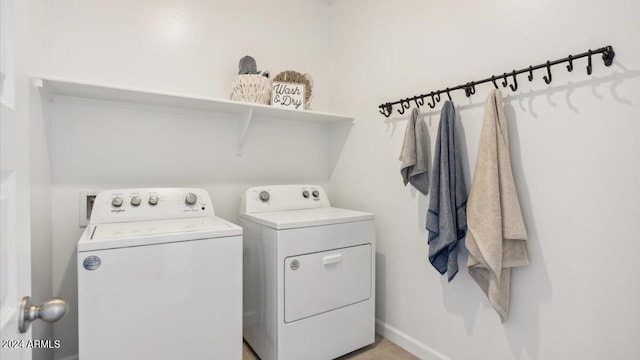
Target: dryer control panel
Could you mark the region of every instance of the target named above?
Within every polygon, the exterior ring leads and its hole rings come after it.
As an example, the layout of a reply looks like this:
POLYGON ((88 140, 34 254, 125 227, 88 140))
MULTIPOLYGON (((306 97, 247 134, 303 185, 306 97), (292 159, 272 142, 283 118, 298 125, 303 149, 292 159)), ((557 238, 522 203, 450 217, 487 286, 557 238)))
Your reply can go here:
POLYGON ((240 211, 244 213, 255 213, 277 211, 306 209, 331 207, 326 193, 322 187, 317 185, 272 185, 270 186, 260 186, 250 188, 243 193, 241 201, 240 211))
POLYGON ((121 189, 102 191, 96 197, 91 216, 90 224, 98 224, 137 221, 174 219, 215 216, 213 205, 208 193, 205 189, 191 188, 135 188, 131 189, 121 189))

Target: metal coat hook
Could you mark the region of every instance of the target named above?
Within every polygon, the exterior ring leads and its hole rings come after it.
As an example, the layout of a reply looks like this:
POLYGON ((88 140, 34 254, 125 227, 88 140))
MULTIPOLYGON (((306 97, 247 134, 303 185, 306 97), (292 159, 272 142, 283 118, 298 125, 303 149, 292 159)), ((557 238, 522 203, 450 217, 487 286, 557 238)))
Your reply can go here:
POLYGON ((552 80, 552 76, 550 66, 550 61, 547 61, 546 64, 547 71, 548 75, 543 77, 544 80, 546 84, 550 84, 552 80))
POLYGON ((513 70, 512 75, 514 83, 515 84, 510 85, 511 90, 515 92, 517 90, 518 86, 516 76, 516 70, 513 70))
POLYGON ((401 104, 400 109, 397 110, 400 115, 404 114, 405 113, 405 109, 409 109, 410 107, 410 103, 409 105, 408 99, 403 99, 401 104))
POLYGON ((567 59, 568 59, 567 71, 572 72, 574 68, 573 63, 573 59, 572 55, 569 55, 567 59))
POLYGON ((379 112, 383 115, 388 118, 391 114, 392 110, 392 105, 391 105, 389 103, 379 106, 380 110, 379 112))
POLYGON ((384 116, 388 118, 391 115, 392 111, 392 105, 389 103, 385 103, 387 104, 381 105, 381 108, 380 113, 384 115, 384 116))
POLYGON ((543 78, 546 84, 550 84, 552 81, 551 67, 560 64, 565 63, 567 71, 572 72, 576 65, 574 61, 587 57, 588 63, 586 69, 588 74, 591 75, 593 70, 592 57, 597 54, 602 54, 602 58, 606 66, 611 66, 615 56, 614 48, 610 46, 606 46, 595 49, 590 49, 584 52, 573 54, 563 58, 553 60, 549 60, 542 64, 532 65, 500 75, 492 75, 483 79, 460 84, 452 87, 448 87, 442 90, 438 89, 431 92, 427 95, 423 94, 394 101, 385 103, 379 106, 379 112, 388 118, 392 114, 394 105, 399 105, 398 113, 402 115, 411 106, 411 101, 415 101, 416 106, 419 108, 426 103, 432 108, 441 100, 441 96, 446 92, 449 101, 453 101, 450 92, 454 90, 464 90, 467 98, 476 93, 475 86, 484 83, 492 83, 496 89, 501 89, 497 80, 502 79, 501 83, 503 87, 508 87, 514 92, 518 90, 519 86, 517 80, 517 75, 526 74, 529 81, 533 81, 534 78, 533 71, 546 68, 547 73, 543 78), (514 77, 510 85, 509 77, 514 77), (431 97, 430 100, 425 101, 425 97, 431 97))
POLYGON ((475 89, 475 83, 473 82, 471 82, 466 84, 465 91, 466 96, 469 97, 474 94, 475 94, 476 90, 475 89))
POLYGON ((610 66, 612 63, 615 56, 615 52, 614 52, 612 47, 610 46, 606 46, 602 56, 602 58, 606 66, 610 66))
POLYGON ((436 102, 434 98, 434 94, 435 93, 431 92, 431 103, 427 103, 427 104, 431 109, 435 108, 436 104, 436 102))

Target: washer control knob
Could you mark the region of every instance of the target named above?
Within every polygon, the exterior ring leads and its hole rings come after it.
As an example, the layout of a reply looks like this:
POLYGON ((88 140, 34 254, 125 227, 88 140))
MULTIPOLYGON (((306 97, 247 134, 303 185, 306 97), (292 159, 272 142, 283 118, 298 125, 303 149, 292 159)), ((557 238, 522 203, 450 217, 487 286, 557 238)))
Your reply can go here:
POLYGON ((197 200, 197 196, 196 195, 192 193, 188 193, 185 198, 185 203, 188 205, 193 205, 195 204, 197 200))
POLYGON ((269 200, 270 199, 270 195, 269 192, 265 191, 261 191, 259 194, 259 197, 262 202, 265 202, 269 200))
POLYGON ((314 198, 318 198, 320 194, 318 190, 314 190, 313 189, 312 194, 314 198))
POLYGON ((132 206, 139 206, 141 203, 141 198, 139 196, 135 196, 131 198, 130 202, 132 206))
POLYGON ((123 199, 120 197, 114 197, 112 200, 112 206, 115 207, 121 207, 123 204, 123 199))
POLYGON ((304 198, 308 198, 310 195, 310 194, 308 190, 304 190, 302 194, 304 198))
POLYGON ((151 195, 149 198, 148 203, 153 206, 157 205, 159 200, 157 195, 151 195))

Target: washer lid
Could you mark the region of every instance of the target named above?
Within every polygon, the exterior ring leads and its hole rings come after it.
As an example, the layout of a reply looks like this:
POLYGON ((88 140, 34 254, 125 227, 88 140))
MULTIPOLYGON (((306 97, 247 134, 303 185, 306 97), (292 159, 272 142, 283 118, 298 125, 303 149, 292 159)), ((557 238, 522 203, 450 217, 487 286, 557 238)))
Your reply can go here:
POLYGON ((88 227, 78 243, 78 252, 158 244, 163 243, 207 239, 242 235, 242 228, 218 217, 204 217, 198 218, 179 219, 100 224, 88 227))
POLYGON ((374 215, 370 213, 331 207, 322 208, 269 212, 248 214, 244 213, 239 214, 241 218, 278 230, 317 226, 352 222, 370 220, 374 220, 374 215))

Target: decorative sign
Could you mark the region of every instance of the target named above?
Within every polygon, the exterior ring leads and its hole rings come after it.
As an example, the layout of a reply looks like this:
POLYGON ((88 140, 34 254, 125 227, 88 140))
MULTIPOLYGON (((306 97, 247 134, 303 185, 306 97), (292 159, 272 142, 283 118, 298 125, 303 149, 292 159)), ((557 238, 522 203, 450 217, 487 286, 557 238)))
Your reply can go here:
POLYGON ((305 89, 304 84, 277 82, 274 81, 272 84, 271 105, 281 107, 288 107, 302 110, 304 109, 305 89))

